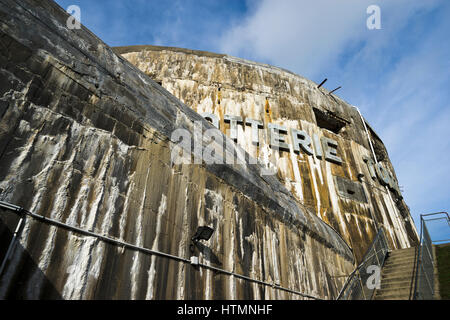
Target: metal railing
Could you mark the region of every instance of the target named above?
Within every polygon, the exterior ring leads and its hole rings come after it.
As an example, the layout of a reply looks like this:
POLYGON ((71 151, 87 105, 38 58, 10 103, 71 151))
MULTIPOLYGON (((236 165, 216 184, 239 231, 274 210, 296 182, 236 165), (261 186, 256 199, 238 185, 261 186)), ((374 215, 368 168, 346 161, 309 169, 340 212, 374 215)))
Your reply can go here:
POLYGON ((381 227, 375 237, 361 262, 350 275, 347 280, 337 298, 337 300, 371 300, 376 289, 376 287, 368 286, 367 283, 372 273, 366 269, 370 266, 374 266, 378 267, 379 274, 377 275, 381 276, 381 268, 383 267, 389 248, 383 228, 381 227))
POLYGON ((27 215, 41 222, 65 229, 80 234, 97 238, 105 242, 109 243, 128 249, 176 260, 183 263, 192 264, 197 267, 208 269, 244 280, 252 282, 278 290, 284 291, 301 296, 305 298, 316 300, 323 300, 322 298, 314 296, 281 286, 277 284, 249 277, 244 275, 229 271, 209 265, 201 263, 197 263, 193 264, 191 260, 183 257, 177 256, 143 247, 101 234, 91 231, 40 215, 31 212, 21 207, 0 200, 0 208, 12 211, 20 215, 21 219, 19 223, 20 227, 17 227, 7 253, 1 265, 0 273, 0 277, 5 266, 7 263, 17 241, 17 234, 19 230, 23 225, 24 220, 27 215))
POLYGON ((427 221, 440 220, 446 220, 449 227, 450 227, 450 218, 448 212, 436 212, 438 213, 425 214, 421 215, 420 242, 416 263, 414 292, 413 299, 416 300, 430 300, 434 299, 435 291, 434 277, 435 263, 433 256, 433 242, 442 242, 447 241, 450 239, 432 241, 426 223, 427 221), (424 218, 437 215, 444 215, 444 217, 429 219, 424 218))

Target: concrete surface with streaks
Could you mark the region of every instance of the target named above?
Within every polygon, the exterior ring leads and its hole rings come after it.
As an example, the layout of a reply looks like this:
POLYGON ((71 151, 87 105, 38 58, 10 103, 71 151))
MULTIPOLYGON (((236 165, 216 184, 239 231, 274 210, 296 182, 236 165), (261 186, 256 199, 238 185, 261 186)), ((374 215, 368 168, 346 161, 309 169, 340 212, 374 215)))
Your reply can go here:
MULTIPOLYGON (((172 145, 171 134, 175 128, 185 128, 192 133, 194 121, 202 121, 205 129, 213 126, 196 112, 208 108, 196 106, 192 109, 154 81, 115 52, 85 28, 70 30, 66 27, 67 13, 52 1, 24 0, 0 0, 0 200, 20 206, 31 212, 96 234, 91 236, 27 216, 15 247, 0 278, 0 298, 49 299, 304 299, 301 295, 278 289, 281 287, 325 299, 335 298, 355 264, 354 254, 344 239, 349 239, 344 228, 361 225, 361 241, 369 240, 372 230, 365 206, 348 205, 359 210, 353 213, 316 211, 312 195, 302 197, 281 178, 261 175, 262 165, 172 165, 170 158, 172 145), (211 239, 190 249, 190 239, 199 225, 207 225, 216 229, 211 239), (197 255, 202 263, 273 285, 264 285, 189 264, 189 257, 197 255), (117 245, 116 240, 178 257, 170 258, 117 245), (115 240, 105 242, 100 236, 115 240)), ((18 221, 15 213, 0 208, 0 257, 2 262, 18 221)), ((301 166, 316 166, 317 177, 329 181, 333 169, 345 175, 344 166, 325 169, 313 160, 301 166)), ((317 195, 324 204, 329 198, 340 208, 340 200, 329 193, 325 184, 317 195)), ((367 154, 362 136, 355 134, 355 140, 342 141, 367 154)), ((243 90, 242 108, 235 104, 236 111, 243 111, 252 94, 260 100, 256 92, 243 90)), ((272 115, 277 120, 279 111, 295 113, 299 110, 279 109, 273 102, 272 115)), ((191 84, 191 80, 174 80, 171 85, 191 84)), ((188 75, 192 60, 187 59, 184 72, 188 75)), ((197 68, 210 68, 209 63, 199 64, 197 68)), ((184 68, 181 62, 168 68, 184 68)), ((266 86, 265 91, 283 90, 266 86)), ((310 111, 305 124, 313 121, 310 111)), ((196 89, 185 96, 200 94, 196 89)), ((192 107, 194 100, 184 101, 192 107)), ((283 170, 291 170, 287 162, 283 170)), ((272 74, 274 79, 284 73, 272 74)))
MULTIPOLYGON (((177 48, 150 46, 132 46, 113 49, 198 113, 207 113, 216 115, 220 122, 219 128, 227 135, 231 125, 224 122, 224 115, 240 116, 244 121, 249 118, 261 121, 264 125, 264 129, 259 130, 259 146, 252 145, 251 127, 243 124, 238 126, 238 144, 264 164, 272 163, 278 170, 278 177, 299 203, 307 207, 341 234, 354 251, 357 261, 361 259, 380 226, 385 228, 392 249, 412 247, 417 243, 417 232, 407 207, 400 194, 390 191, 382 185, 379 178, 373 179, 364 158, 368 158, 375 162, 364 126, 357 109, 323 88, 317 88, 318 84, 286 70, 221 54, 177 48), (338 143, 338 156, 343 160, 340 165, 305 153, 295 154, 292 149, 292 136, 286 135, 290 147, 290 151, 275 151, 270 148, 267 127, 269 123, 275 123, 285 127, 303 130, 311 137, 315 135, 332 139, 338 143)), ((382 141, 367 123, 377 160, 391 173, 398 188, 394 170, 382 141)))

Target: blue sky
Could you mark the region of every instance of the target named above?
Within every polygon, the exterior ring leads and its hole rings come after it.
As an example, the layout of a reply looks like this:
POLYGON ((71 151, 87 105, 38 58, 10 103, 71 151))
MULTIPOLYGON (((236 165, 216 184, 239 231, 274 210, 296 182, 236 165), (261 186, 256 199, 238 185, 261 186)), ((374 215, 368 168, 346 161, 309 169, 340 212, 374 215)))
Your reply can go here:
MULTIPOLYGON (((408 205, 417 225, 420 213, 450 210, 450 34, 450 1, 446 0, 318 0, 314 1, 300 0, 176 0, 172 1, 148 0, 56 0, 65 9, 70 5, 78 5, 81 9, 81 22, 110 46, 147 44, 182 47, 228 54, 285 68, 317 82, 328 77, 326 88, 343 87, 336 93, 350 104, 357 106, 385 143, 408 205), (381 8, 381 30, 370 30, 366 27, 367 7, 374 4, 381 8)), ((450 236, 436 230, 436 238, 450 236)))

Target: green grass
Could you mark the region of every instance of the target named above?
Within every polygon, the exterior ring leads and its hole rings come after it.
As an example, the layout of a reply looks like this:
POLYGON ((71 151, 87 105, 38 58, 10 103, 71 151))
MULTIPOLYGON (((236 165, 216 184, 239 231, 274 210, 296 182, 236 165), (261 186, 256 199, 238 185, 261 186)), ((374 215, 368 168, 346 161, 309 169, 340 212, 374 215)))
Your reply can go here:
POLYGON ((439 288, 441 299, 446 300, 450 300, 450 244, 445 246, 436 246, 436 255, 438 267, 439 279, 439 288))

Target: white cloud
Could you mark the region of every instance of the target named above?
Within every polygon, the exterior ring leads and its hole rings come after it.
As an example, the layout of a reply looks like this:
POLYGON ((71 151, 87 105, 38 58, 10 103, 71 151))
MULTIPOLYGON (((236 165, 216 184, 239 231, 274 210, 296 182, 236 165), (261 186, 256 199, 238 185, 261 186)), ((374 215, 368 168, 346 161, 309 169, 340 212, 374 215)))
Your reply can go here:
POLYGON ((444 1, 410 1, 406 0, 386 1, 361 0, 329 1, 265 0, 259 3, 250 2, 255 6, 248 17, 225 33, 221 39, 221 52, 268 63, 285 68, 316 81, 327 75, 329 86, 334 81, 343 87, 340 92, 351 103, 359 106, 366 117, 385 142, 400 183, 405 189, 405 198, 417 223, 419 214, 428 211, 449 209, 450 152, 450 114, 449 93, 450 47, 447 34, 450 24, 446 19, 450 11, 450 5, 444 1), (381 7, 381 30, 367 30, 366 25, 366 7, 375 3, 381 7), (438 7, 445 13, 433 15, 440 21, 431 21, 425 16, 438 7))
MULTIPOLYGON (((448 90, 450 83, 449 73, 450 67, 450 46, 446 41, 447 37, 446 30, 450 29, 450 24, 442 14, 439 21, 433 21, 432 28, 427 29, 414 48, 404 50, 395 62, 391 63, 388 70, 380 72, 381 81, 377 81, 377 90, 373 92, 369 91, 360 93, 366 96, 366 103, 363 107, 365 114, 369 115, 385 143, 396 171, 400 184, 404 186, 406 202, 410 207, 417 223, 419 219, 419 214, 434 211, 449 210, 449 202, 450 186, 444 182, 450 180, 450 166, 449 162, 450 150, 450 94, 448 90)), ((377 59, 376 53, 367 52, 368 59, 377 59)), ((396 39, 396 35, 392 34, 386 39, 390 42, 396 39)))
MULTIPOLYGON (((225 33, 221 39, 221 51, 225 53, 271 63, 291 70, 306 76, 313 77, 322 70, 334 65, 341 54, 351 46, 359 41, 363 41, 369 32, 366 26, 367 15, 366 10, 369 5, 374 4, 374 0, 349 0, 341 1, 319 0, 314 1, 282 0, 265 0, 259 3, 250 2, 254 7, 249 10, 252 14, 225 33)), ((406 21, 414 12, 435 6, 438 1, 427 1, 412 3, 406 0, 377 1, 381 7, 382 29, 386 21, 399 26, 406 21)))
POLYGON ((291 0, 285 1, 267 0, 260 3, 252 15, 241 24, 234 27, 222 38, 222 51, 233 55, 251 57, 258 60, 263 60, 290 69, 302 70, 304 75, 314 71, 325 63, 336 58, 336 53, 343 49, 346 42, 360 34, 365 27, 365 7, 361 0, 348 0, 340 3, 320 0, 316 1, 301 1, 291 0))

